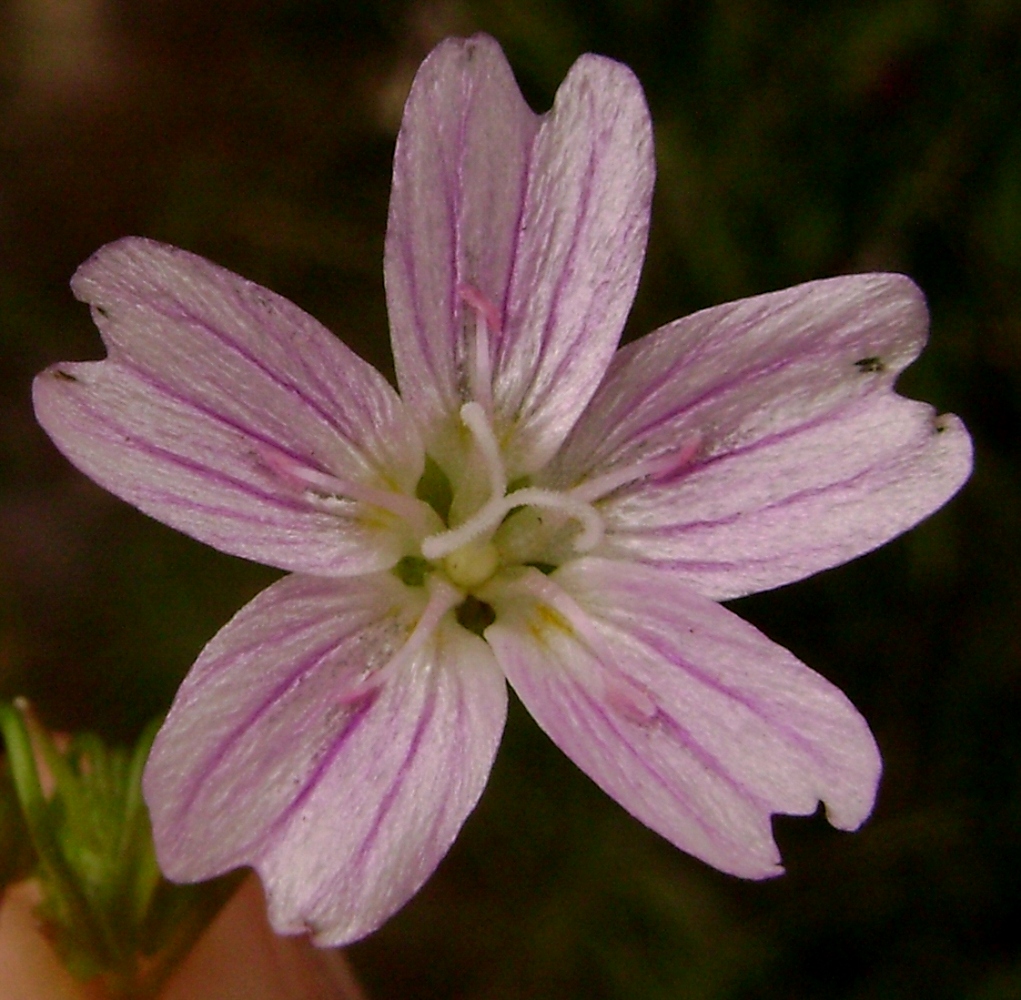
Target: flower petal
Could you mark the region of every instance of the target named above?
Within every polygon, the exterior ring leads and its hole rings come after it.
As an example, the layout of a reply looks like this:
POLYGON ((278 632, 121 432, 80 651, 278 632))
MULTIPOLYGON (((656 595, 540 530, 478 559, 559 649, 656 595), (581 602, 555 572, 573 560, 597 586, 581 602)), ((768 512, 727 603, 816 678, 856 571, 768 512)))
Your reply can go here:
POLYGON ((470 39, 448 39, 436 47, 420 66, 408 98, 394 156, 393 180, 385 247, 385 278, 395 364, 402 397, 423 421, 431 438, 451 416, 455 417, 468 389, 464 379, 470 351, 467 341, 476 317, 457 289, 470 286, 502 309, 513 263, 521 208, 525 196, 530 148, 540 121, 523 100, 499 44, 480 34, 470 39))
POLYGON ((606 372, 634 298, 645 254, 655 170, 651 122, 640 84, 625 65, 588 54, 577 61, 559 89, 553 109, 544 119, 531 156, 527 194, 519 224, 519 239, 507 301, 503 335, 499 340, 494 392, 496 412, 515 425, 508 446, 510 468, 530 474, 543 466, 560 446, 606 372))
POLYGON ((971 470, 971 440, 955 416, 936 416, 930 406, 895 395, 892 384, 925 344, 927 317, 922 293, 904 276, 873 274, 830 279, 713 308, 678 321, 619 351, 604 382, 548 475, 558 486, 618 473, 629 466, 658 465, 661 471, 615 491, 598 504, 608 527, 606 553, 672 567, 680 579, 704 595, 722 600, 788 583, 872 550, 931 514, 960 488, 971 470))
POLYGON ((498 617, 485 633, 501 666, 525 705, 558 746, 628 811, 679 847, 725 872, 751 878, 770 877, 782 870, 770 823, 772 813, 810 814, 823 799, 830 822, 841 829, 856 829, 871 812, 881 767, 877 748, 864 720, 839 690, 729 611, 687 589, 669 571, 611 560, 584 558, 567 565, 546 579, 536 571, 486 595, 498 617))
POLYGON ((446 615, 424 637, 414 630, 417 618, 427 613, 424 588, 407 588, 390 573, 381 573, 350 581, 288 576, 252 601, 210 642, 185 681, 153 749, 143 780, 161 866, 172 880, 196 881, 244 864, 253 864, 265 883, 272 925, 282 934, 311 930, 320 945, 343 944, 369 933, 407 901, 439 863, 481 793, 495 754, 506 714, 506 687, 486 645, 446 615), (400 671, 373 686, 371 674, 404 655, 400 671))
POLYGON ((110 354, 106 361, 55 365, 37 378, 33 393, 39 421, 68 458, 91 478, 150 515, 223 550, 283 568, 328 574, 358 573, 391 565, 402 554, 396 519, 377 507, 351 501, 317 502, 304 476, 339 478, 384 493, 412 494, 423 466, 422 444, 398 397, 381 376, 308 315, 284 299, 194 255, 147 240, 128 238, 102 248, 79 269, 72 284, 76 294, 89 303, 110 354))
POLYGON ((386 279, 398 378, 405 400, 426 418, 430 443, 443 432, 463 402, 491 390, 473 384, 477 346, 476 325, 480 314, 488 316, 489 360, 480 370, 491 368, 494 415, 502 433, 511 431, 508 446, 511 473, 534 472, 554 453, 602 378, 630 308, 644 256, 654 175, 651 124, 640 86, 627 67, 593 55, 580 58, 557 93, 554 109, 540 120, 526 107, 498 45, 488 37, 443 42, 422 65, 407 104, 395 155, 394 180, 386 249, 386 279))

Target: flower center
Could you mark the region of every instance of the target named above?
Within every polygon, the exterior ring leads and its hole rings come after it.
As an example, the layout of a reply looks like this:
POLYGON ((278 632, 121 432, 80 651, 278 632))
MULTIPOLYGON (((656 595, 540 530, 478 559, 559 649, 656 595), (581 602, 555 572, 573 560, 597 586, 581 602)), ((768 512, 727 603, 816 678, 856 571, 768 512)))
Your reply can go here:
MULTIPOLYGON (((511 490, 501 448, 492 425, 493 402, 492 385, 493 374, 492 339, 502 337, 499 313, 495 305, 473 286, 459 285, 457 295, 474 314, 474 329, 467 339, 466 374, 468 401, 459 410, 461 422, 471 435, 478 456, 467 469, 478 479, 488 481, 488 498, 465 519, 451 528, 425 535, 420 546, 422 559, 406 557, 418 572, 439 564, 450 583, 464 591, 471 591, 495 576, 502 564, 553 567, 563 561, 570 522, 577 522, 578 528, 569 540, 575 553, 592 552, 601 542, 605 532, 604 521, 593 505, 608 494, 636 480, 670 477, 688 465, 702 444, 698 436, 674 454, 636 460, 585 481, 566 491, 524 485, 511 490)), ((447 511, 433 503, 434 510, 447 521, 447 511)), ((445 506, 449 509, 449 492, 445 506)))
POLYGON ((572 542, 577 552, 589 551, 597 546, 603 537, 603 522, 591 503, 565 492, 528 486, 508 492, 508 479, 499 445, 486 414, 479 402, 472 401, 463 405, 460 412, 461 420, 471 433, 482 459, 482 469, 490 485, 488 499, 466 520, 453 528, 427 536, 421 543, 421 553, 429 561, 441 561, 450 581, 468 590, 488 580, 499 569, 500 553, 491 540, 495 531, 512 510, 523 507, 545 508, 556 511, 579 522, 581 530, 572 542))

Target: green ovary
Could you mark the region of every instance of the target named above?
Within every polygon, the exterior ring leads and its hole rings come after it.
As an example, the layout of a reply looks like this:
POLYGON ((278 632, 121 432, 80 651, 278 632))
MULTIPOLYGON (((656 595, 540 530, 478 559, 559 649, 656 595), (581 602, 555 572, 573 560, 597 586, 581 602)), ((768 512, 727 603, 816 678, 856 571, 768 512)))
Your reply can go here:
POLYGON ((468 590, 477 587, 492 577, 500 566, 500 557, 496 546, 490 541, 472 541, 444 557, 442 561, 443 568, 450 581, 461 589, 468 590))

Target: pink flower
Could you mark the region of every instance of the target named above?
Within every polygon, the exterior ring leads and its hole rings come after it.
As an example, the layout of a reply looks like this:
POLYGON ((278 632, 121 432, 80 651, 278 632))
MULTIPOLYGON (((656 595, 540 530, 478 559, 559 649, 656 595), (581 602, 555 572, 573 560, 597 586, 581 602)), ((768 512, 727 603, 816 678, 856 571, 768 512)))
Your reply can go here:
POLYGON ((854 830, 870 813, 881 768, 867 724, 838 690, 717 602, 794 581, 873 549, 939 508, 970 474, 971 443, 960 421, 893 393, 896 376, 921 351, 928 323, 922 294, 906 277, 874 273, 823 280, 702 311, 617 350, 644 256, 654 172, 651 126, 639 84, 624 66, 592 55, 578 60, 545 117, 527 109, 497 43, 483 36, 443 42, 421 66, 408 101, 396 151, 384 270, 400 392, 292 303, 186 252, 135 238, 106 246, 79 269, 72 287, 90 305, 110 354, 105 362, 56 365, 37 378, 38 419, 78 468, 147 513, 223 550, 292 572, 251 602, 209 643, 183 684, 149 761, 145 782, 161 863, 171 879, 198 880, 249 863, 264 879, 273 925, 283 933, 310 930, 320 944, 346 943, 375 929, 417 890, 442 858, 483 790, 505 722, 507 679, 551 739, 627 810, 676 845, 728 873, 759 879, 782 871, 769 820, 773 813, 811 814, 821 799, 834 826, 854 830))

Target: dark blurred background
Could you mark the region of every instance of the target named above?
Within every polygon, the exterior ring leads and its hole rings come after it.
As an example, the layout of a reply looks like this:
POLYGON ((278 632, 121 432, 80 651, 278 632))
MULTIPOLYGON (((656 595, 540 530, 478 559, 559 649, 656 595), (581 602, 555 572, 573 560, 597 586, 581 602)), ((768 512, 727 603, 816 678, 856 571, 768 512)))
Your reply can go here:
POLYGON ((128 738, 165 706, 203 643, 275 574, 214 552, 141 516, 74 473, 33 422, 28 392, 33 373, 55 360, 101 357, 100 339, 66 285, 76 265, 102 243, 135 232, 199 252, 296 300, 382 369, 391 372, 381 266, 392 144, 410 79, 420 59, 443 35, 487 29, 501 41, 534 108, 544 111, 573 59, 591 50, 628 62, 644 84, 656 127, 659 176, 648 262, 628 333, 632 337, 701 306, 850 270, 887 269, 909 273, 930 297, 932 344, 899 387, 964 417, 977 442, 974 478, 948 509, 882 551, 789 588, 737 602, 737 610, 847 691, 872 724, 887 764, 875 817, 855 836, 833 832, 821 817, 775 822, 789 872, 771 883, 741 883, 685 857, 628 817, 570 765, 516 704, 487 794, 437 875, 399 916, 351 954, 373 998, 969 998, 1020 998, 1019 906, 1021 559, 1021 6, 1008 0, 828 2, 617 0, 216 0, 5 0, 0 15, 0 694, 29 693, 50 725, 128 738))

